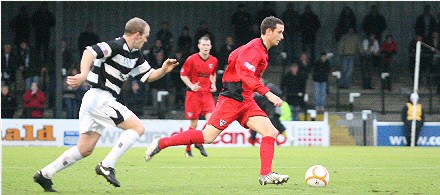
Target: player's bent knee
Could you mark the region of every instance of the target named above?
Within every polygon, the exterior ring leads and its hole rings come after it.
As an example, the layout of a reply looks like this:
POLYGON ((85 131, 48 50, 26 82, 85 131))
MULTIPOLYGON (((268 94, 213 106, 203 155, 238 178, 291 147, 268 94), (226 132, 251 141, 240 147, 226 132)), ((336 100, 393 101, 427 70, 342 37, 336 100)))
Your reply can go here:
POLYGON ((95 148, 78 148, 78 149, 80 153, 84 158, 92 154, 94 149, 95 148))
POLYGON ((268 129, 265 134, 262 135, 264 136, 268 136, 276 138, 277 137, 279 133, 277 129, 271 129, 273 128, 269 129, 268 129))
POLYGON ((139 128, 137 129, 132 129, 135 131, 140 135, 138 136, 142 136, 144 134, 145 130, 145 128, 139 128))
POLYGON ((209 138, 204 138, 204 143, 206 144, 210 144, 216 139, 214 138, 215 139, 209 138))

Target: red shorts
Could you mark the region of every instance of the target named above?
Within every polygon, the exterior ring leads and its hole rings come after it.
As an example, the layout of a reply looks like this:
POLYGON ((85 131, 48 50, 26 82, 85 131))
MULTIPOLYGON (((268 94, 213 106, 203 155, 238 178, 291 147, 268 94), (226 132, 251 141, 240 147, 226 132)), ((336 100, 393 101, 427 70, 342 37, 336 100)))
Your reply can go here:
POLYGON ((267 117, 267 115, 257 104, 254 99, 247 100, 246 98, 243 102, 240 102, 231 98, 223 96, 219 96, 217 105, 214 110, 210 119, 207 124, 212 125, 218 129, 223 130, 227 128, 233 121, 237 120, 244 128, 248 128, 246 124, 249 118, 253 116, 263 116, 267 117))
POLYGON ((200 115, 204 116, 209 113, 212 113, 215 107, 215 102, 211 92, 209 91, 203 92, 199 92, 187 91, 186 94, 185 108, 186 116, 187 119, 199 119, 200 115))

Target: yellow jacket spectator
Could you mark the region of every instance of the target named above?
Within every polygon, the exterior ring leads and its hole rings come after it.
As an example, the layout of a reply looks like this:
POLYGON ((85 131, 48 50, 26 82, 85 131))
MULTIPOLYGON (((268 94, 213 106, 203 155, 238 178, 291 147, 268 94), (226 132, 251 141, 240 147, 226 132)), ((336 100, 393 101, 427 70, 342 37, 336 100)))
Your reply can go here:
POLYGON ((416 113, 415 117, 416 119, 415 146, 417 146, 418 136, 419 138, 420 131, 424 123, 424 113, 422 105, 418 102, 415 107, 414 105, 415 101, 419 100, 418 94, 414 93, 410 95, 410 97, 408 102, 405 105, 402 110, 401 118, 404 123, 406 140, 407 142, 407 146, 410 146, 411 140, 411 128, 413 117, 413 113, 414 109, 416 109, 416 113))

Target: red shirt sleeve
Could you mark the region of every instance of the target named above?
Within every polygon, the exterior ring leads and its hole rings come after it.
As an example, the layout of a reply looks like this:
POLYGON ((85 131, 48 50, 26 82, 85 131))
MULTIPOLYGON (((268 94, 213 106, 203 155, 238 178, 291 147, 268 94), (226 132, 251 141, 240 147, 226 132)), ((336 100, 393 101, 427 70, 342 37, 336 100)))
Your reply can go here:
POLYGON ((260 74, 256 72, 260 61, 264 60, 257 49, 255 48, 251 48, 253 49, 247 49, 242 52, 238 57, 236 63, 236 71, 241 81, 252 90, 255 91, 264 96, 266 93, 270 91, 270 89, 263 85, 260 81, 260 77, 255 75, 260 74))
POLYGON ((215 75, 218 69, 218 59, 217 58, 213 58, 215 59, 214 68, 212 69, 212 73, 210 74, 215 75))
POLYGON ((180 71, 180 75, 185 76, 189 76, 191 75, 192 67, 192 63, 193 65, 192 60, 193 62, 192 57, 191 55, 190 57, 188 57, 181 69, 180 71))

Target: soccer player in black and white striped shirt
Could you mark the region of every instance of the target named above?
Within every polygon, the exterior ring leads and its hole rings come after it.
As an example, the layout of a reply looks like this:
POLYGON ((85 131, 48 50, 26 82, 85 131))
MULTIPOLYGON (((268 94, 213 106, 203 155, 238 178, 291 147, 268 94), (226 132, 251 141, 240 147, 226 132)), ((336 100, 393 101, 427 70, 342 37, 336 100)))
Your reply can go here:
POLYGON ((104 128, 116 126, 124 130, 117 142, 110 152, 101 163, 96 166, 95 170, 98 175, 102 175, 107 181, 116 187, 120 187, 120 182, 116 179, 114 169, 116 162, 137 140, 144 132, 144 127, 138 117, 125 106, 115 100, 120 94, 123 83, 131 76, 145 82, 151 82, 159 79, 179 64, 176 59, 167 59, 159 69, 153 69, 144 58, 140 50, 150 35, 150 28, 147 22, 139 18, 133 18, 126 23, 123 37, 89 46, 84 51, 81 62, 81 73, 67 78, 67 84, 73 87, 78 87, 87 80, 91 84, 92 88, 84 95, 80 111, 79 120, 80 136, 77 145, 69 149, 54 161, 39 171, 34 176, 34 181, 40 184, 45 191, 55 191, 52 187, 52 178, 54 174, 73 164, 77 161, 90 155, 99 139, 104 128))

